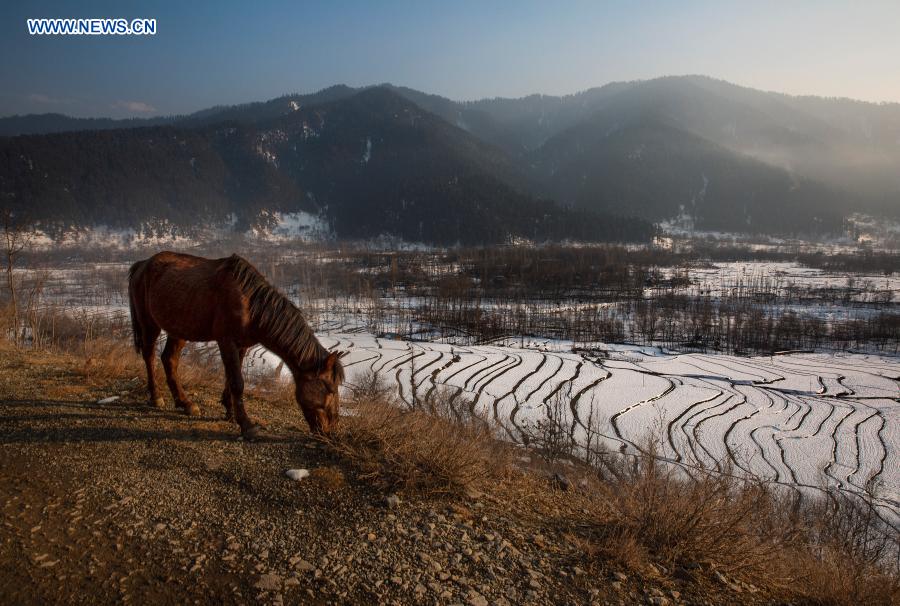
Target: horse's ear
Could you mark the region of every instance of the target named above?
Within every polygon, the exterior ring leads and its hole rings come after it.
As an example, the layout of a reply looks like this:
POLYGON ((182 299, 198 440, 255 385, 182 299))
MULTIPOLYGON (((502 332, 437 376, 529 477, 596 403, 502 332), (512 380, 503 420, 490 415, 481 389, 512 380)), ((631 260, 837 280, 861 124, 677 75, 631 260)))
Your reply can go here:
POLYGON ((320 376, 324 378, 328 377, 330 378, 333 374, 333 370, 335 365, 340 355, 336 352, 331 352, 326 359, 321 371, 320 372, 320 376))

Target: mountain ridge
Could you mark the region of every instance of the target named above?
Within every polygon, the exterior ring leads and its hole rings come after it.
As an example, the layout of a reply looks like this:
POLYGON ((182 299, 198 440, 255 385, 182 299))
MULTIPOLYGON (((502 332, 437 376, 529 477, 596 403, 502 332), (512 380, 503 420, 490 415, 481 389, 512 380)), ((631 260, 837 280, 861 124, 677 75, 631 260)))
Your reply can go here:
MULTIPOLYGON (((512 198, 536 218, 541 205, 562 217, 575 211, 605 216, 633 216, 655 223, 690 214, 696 229, 775 234, 839 233, 850 212, 900 215, 900 105, 825 99, 759 91, 703 76, 680 76, 609 84, 566 96, 532 95, 516 99, 498 98, 461 102, 391 84, 353 88, 341 84, 304 95, 286 95, 269 101, 206 109, 186 116, 138 120, 89 122, 105 128, 59 133, 63 137, 100 141, 99 132, 132 132, 137 139, 142 128, 174 128, 209 137, 218 130, 233 128, 251 138, 288 136, 289 141, 256 141, 230 147, 214 186, 206 184, 212 207, 242 206, 250 212, 268 199, 272 212, 286 208, 310 211, 327 207, 340 232, 357 234, 357 221, 365 215, 369 229, 388 227, 369 206, 360 209, 358 200, 377 200, 381 211, 402 224, 410 198, 432 210, 461 210, 462 199, 470 199, 473 217, 492 204, 498 213, 487 222, 493 225, 518 221, 512 198), (394 120, 387 143, 372 140, 367 130, 386 129, 397 111, 418 115, 422 132, 394 120), (380 174, 362 169, 349 150, 361 157, 366 143, 379 149, 380 174), (353 136, 317 126, 325 112, 348 119, 341 123, 353 136), (280 166, 266 153, 289 159, 280 166), (322 134, 334 149, 316 143, 322 134), (424 178, 400 170, 415 167, 424 178)), ((432 238, 448 240, 447 232, 466 234, 463 225, 429 212, 400 228, 407 236, 429 232, 432 238)), ((0 176, 4 196, 16 195, 11 158, 0 176)), ((0 139, 0 149, 21 147, 21 135, 0 139)), ((517 236, 543 231, 519 224, 517 236)), ((0 132, 8 132, 15 124, 0 118, 0 132)), ((164 199, 163 206, 187 194, 164 199)))
POLYGON ((388 233, 408 240, 442 244, 501 242, 513 238, 539 239, 646 240, 654 233, 649 222, 566 208, 532 195, 511 184, 520 170, 497 150, 385 88, 370 88, 356 94, 261 116, 257 120, 229 121, 192 127, 172 125, 21 136, 0 140, 0 194, 22 212, 31 212, 37 220, 63 230, 66 224, 110 224, 123 227, 153 217, 181 226, 200 220, 221 222, 236 216, 236 226, 245 229, 270 213, 303 211, 327 217, 340 237, 365 238, 388 233))

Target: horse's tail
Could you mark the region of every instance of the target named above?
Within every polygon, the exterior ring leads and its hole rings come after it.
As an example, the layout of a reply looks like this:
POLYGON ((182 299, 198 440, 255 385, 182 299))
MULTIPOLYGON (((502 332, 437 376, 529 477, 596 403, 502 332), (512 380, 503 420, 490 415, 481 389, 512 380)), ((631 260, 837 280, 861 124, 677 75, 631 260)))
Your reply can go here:
POLYGON ((131 266, 129 270, 128 287, 130 313, 134 345, 135 349, 138 353, 142 353, 143 339, 143 330, 137 314, 136 303, 137 282, 141 277, 137 274, 144 266, 147 261, 138 261, 131 266))

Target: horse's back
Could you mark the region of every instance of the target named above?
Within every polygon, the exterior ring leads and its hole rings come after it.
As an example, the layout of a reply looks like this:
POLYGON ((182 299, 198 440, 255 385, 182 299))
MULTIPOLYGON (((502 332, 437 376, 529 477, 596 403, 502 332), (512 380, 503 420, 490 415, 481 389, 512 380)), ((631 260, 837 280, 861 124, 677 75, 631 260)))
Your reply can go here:
POLYGON ((131 288, 142 297, 142 312, 168 333, 188 340, 203 341, 220 339, 224 332, 237 330, 243 315, 243 301, 236 283, 227 270, 227 263, 230 258, 210 259, 187 254, 164 251, 132 266, 131 288))

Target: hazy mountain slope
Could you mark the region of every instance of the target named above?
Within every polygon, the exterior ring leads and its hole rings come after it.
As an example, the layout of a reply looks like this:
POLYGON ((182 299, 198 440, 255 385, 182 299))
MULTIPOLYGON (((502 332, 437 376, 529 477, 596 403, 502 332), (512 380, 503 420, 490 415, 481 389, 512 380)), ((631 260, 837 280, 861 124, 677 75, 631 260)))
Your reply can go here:
POLYGON ((900 105, 863 103, 848 100, 790 96, 759 91, 703 77, 666 78, 648 82, 642 91, 657 86, 656 96, 667 104, 670 117, 682 128, 734 151, 747 154, 805 177, 821 181, 861 198, 900 193, 900 105), (680 106, 670 101, 680 97, 687 101, 680 106))
POLYGON ((841 213, 836 211, 834 196, 822 187, 793 178, 786 172, 724 149, 706 140, 666 124, 660 117, 636 115, 624 123, 608 123, 609 118, 600 118, 575 127, 551 139, 531 156, 533 164, 557 199, 581 208, 600 210, 626 207, 639 216, 654 220, 686 214, 692 216, 699 229, 774 233, 835 231, 841 228, 841 213))

